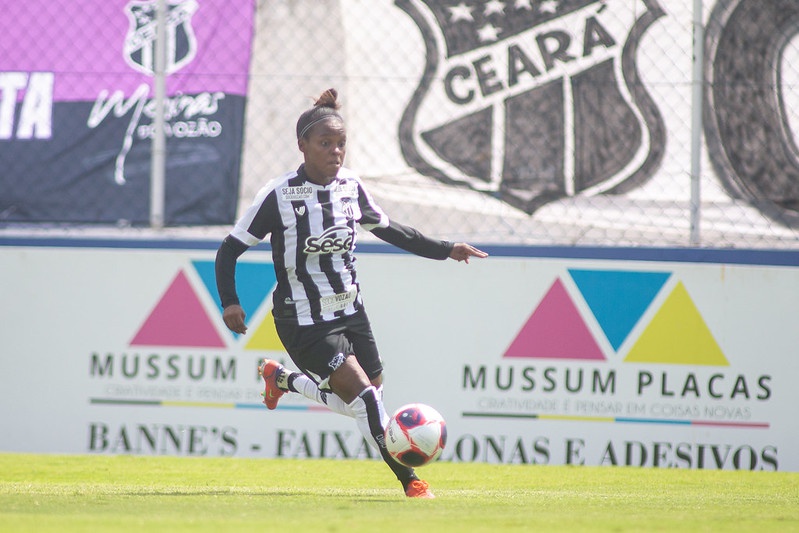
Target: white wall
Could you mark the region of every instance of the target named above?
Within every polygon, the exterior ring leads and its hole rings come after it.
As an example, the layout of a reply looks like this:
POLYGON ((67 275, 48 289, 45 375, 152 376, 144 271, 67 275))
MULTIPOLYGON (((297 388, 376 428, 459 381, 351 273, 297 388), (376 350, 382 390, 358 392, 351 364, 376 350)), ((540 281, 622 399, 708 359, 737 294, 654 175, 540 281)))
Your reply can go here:
MULTIPOLYGON (((547 257, 537 248, 496 248, 491 258, 468 265, 425 260, 378 246, 359 253, 359 275, 385 365, 387 409, 415 400, 433 405, 447 417, 450 439, 444 457, 455 461, 604 464, 799 471, 796 375, 799 313, 794 301, 799 275, 795 256, 753 252, 557 249, 547 257), (628 305, 598 284, 579 285, 571 271, 577 269, 615 280, 651 275, 668 277, 616 351, 602 329, 614 327, 614 320, 598 319, 594 307, 611 305, 610 317, 630 319, 611 307, 628 305), (589 336, 568 357, 598 355, 600 359, 580 360, 539 353, 551 332, 558 346, 567 346, 581 334, 569 317, 584 321, 589 336), (512 357, 504 356, 531 316, 551 325, 512 357), (659 342, 648 363, 627 361, 642 338, 653 335, 659 342)), ((200 270, 214 260, 214 242, 181 249, 147 249, 133 243, 116 243, 117 248, 25 246, 23 241, 5 240, 0 250, 5 281, 0 290, 4 303, 0 325, 0 397, 2 403, 0 451, 314 457, 364 456, 365 450, 353 421, 287 395, 273 413, 260 406, 257 361, 262 357, 285 358, 269 329, 269 298, 252 313, 248 336, 235 338, 227 332, 200 270), (166 312, 152 328, 163 342, 178 339, 176 346, 149 346, 134 339, 160 305, 166 312), (192 338, 208 345, 218 338, 220 346, 192 347, 192 338)), ((269 252, 251 250, 240 260, 270 269, 269 252)))

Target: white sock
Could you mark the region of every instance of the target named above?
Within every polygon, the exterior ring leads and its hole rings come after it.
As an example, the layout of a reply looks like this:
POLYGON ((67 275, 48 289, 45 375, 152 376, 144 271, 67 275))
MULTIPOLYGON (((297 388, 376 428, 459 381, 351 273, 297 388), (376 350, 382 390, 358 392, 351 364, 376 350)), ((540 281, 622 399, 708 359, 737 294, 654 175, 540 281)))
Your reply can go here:
POLYGON ((384 461, 394 473, 403 486, 403 490, 407 490, 410 483, 417 478, 413 469, 401 464, 392 458, 386 447, 384 430, 389 420, 377 389, 373 386, 369 386, 354 400, 349 405, 355 415, 359 429, 367 440, 376 447, 384 461))
POLYGON ((355 415, 352 410, 342 399, 332 392, 322 392, 312 380, 302 373, 297 373, 291 384, 292 388, 298 393, 313 401, 326 406, 333 412, 355 418, 355 415))
MULTIPOLYGON (((327 407, 333 412, 355 418, 359 430, 370 445, 379 450, 379 446, 376 442, 368 421, 366 406, 360 395, 352 403, 347 404, 338 396, 331 392, 324 392, 319 389, 315 382, 302 373, 296 373, 291 382, 291 389, 309 399, 327 407)), ((388 424, 389 418, 382 403, 383 391, 383 386, 376 387, 368 387, 375 390, 375 394, 378 401, 378 409, 381 425, 384 430, 388 424)))
POLYGON ((384 407, 375 387, 371 386, 366 389, 348 405, 355 417, 358 428, 368 443, 372 444, 379 452, 385 445, 380 446, 376 439, 383 439, 383 431, 388 424, 389 418, 385 411, 384 407), (364 400, 364 395, 373 394, 376 401, 376 411, 374 415, 375 419, 370 422, 369 415, 366 402, 364 400))

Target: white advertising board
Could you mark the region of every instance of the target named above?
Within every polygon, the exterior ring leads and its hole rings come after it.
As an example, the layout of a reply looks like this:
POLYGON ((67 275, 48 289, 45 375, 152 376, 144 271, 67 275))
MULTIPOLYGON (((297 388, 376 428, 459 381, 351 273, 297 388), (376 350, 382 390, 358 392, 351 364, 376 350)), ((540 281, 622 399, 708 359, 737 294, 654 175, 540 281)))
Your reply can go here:
MULTIPOLYGON (((385 366, 385 402, 389 412, 407 402, 429 402, 446 416, 449 436, 444 460, 538 464, 615 465, 688 468, 799 471, 799 425, 794 410, 799 401, 797 352, 799 312, 795 302, 799 279, 796 254, 743 251, 494 248, 490 258, 467 265, 421 259, 377 244, 359 247, 359 277, 385 366)), ((292 394, 285 395, 274 412, 261 405, 257 361, 265 356, 285 361, 270 314, 274 277, 269 251, 256 247, 240 259, 237 281, 250 328, 246 336, 235 336, 223 326, 213 278, 214 242, 152 249, 133 243, 75 246, 16 245, 8 240, 0 249, 3 272, 0 371, 1 422, 0 451, 211 456, 292 457, 376 457, 364 443, 353 421, 292 394)))

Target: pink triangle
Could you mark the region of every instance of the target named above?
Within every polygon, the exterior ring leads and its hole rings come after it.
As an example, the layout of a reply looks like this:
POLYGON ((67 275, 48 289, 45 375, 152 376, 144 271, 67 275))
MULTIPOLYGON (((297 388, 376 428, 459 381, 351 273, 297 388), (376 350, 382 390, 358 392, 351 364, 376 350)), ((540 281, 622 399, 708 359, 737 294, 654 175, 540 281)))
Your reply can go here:
POLYGON ((204 308, 190 284, 184 272, 180 271, 133 339, 130 345, 157 346, 218 347, 225 346, 204 308))
POLYGON ((568 294, 561 280, 557 279, 542 300, 505 353, 503 357, 591 360, 605 360, 605 357, 568 294))

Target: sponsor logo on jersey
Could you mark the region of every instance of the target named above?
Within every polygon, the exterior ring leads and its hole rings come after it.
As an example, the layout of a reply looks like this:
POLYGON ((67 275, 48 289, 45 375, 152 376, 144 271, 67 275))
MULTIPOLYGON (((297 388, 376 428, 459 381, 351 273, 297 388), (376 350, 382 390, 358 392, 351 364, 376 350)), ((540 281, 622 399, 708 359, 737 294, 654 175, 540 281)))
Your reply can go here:
POLYGON ((357 193, 358 188, 357 183, 353 182, 342 182, 337 185, 333 191, 334 197, 341 198, 357 198, 358 194, 357 193))
POLYGON ((308 200, 314 197, 314 188, 310 186, 287 186, 280 189, 281 200, 286 201, 308 200))
POLYGON ((409 14, 419 27, 427 49, 425 72, 401 119, 399 135, 403 156, 418 171, 448 184, 463 185, 500 199, 530 214, 546 203, 565 197, 627 192, 647 181, 657 168, 665 148, 665 129, 662 117, 640 79, 636 63, 639 39, 664 12, 656 0, 558 0, 502 2, 480 2, 473 0, 397 0, 397 5, 409 14))
POLYGON ((308 237, 305 242, 304 254, 311 255, 340 254, 351 250, 354 242, 354 232, 349 226, 334 226, 325 230, 321 235, 308 237))
POLYGON ((353 303, 354 303, 358 295, 358 291, 357 287, 354 287, 346 292, 325 296, 320 298, 320 308, 322 312, 328 313, 343 310, 353 303))

